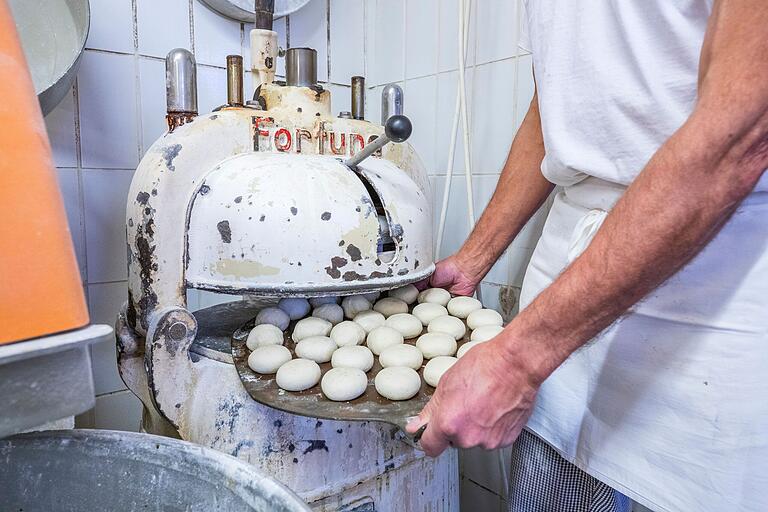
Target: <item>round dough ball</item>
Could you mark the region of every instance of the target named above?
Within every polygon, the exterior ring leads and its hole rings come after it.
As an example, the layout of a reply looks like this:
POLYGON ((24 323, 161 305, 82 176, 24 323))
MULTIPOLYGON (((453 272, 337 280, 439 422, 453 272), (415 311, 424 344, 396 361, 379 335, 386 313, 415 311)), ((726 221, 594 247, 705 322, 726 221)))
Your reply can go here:
POLYGON ((414 284, 408 284, 408 285, 395 289, 389 291, 388 294, 389 297, 399 299, 409 304, 415 303, 419 295, 419 291, 414 284))
POLYGON ((490 325, 499 326, 503 325, 503 320, 501 314, 492 309, 481 309, 470 312, 466 320, 468 328, 473 330, 479 327, 490 325))
POLYGON ((380 395, 390 400, 408 400, 417 394, 421 387, 421 379, 418 373, 414 369, 406 367, 389 367, 383 369, 377 373, 374 381, 376 390, 380 395))
POLYGON ((435 303, 446 306, 451 299, 451 295, 447 290, 440 288, 430 288, 425 290, 424 290, 418 295, 417 300, 420 303, 435 303))
POLYGON ((399 299, 386 297, 380 300, 373 306, 373 310, 381 313, 387 318, 395 314, 404 313, 408 313, 408 304, 399 299))
POLYGON ((378 292, 371 292, 362 294, 362 296, 366 298, 369 302, 373 303, 374 302, 380 297, 381 293, 377 291, 378 292))
POLYGON ((470 341, 487 341, 491 339, 496 336, 504 330, 503 327, 494 325, 485 325, 477 328, 473 330, 470 336, 470 341))
POLYGON ((321 388, 323 393, 329 400, 336 401, 347 401, 355 399, 364 393, 367 387, 368 381, 366 374, 361 370, 356 368, 342 367, 334 368, 325 373, 321 381, 321 388))
POLYGON ((467 352, 475 346, 485 342, 483 341, 472 341, 465 343, 458 348, 456 355, 457 358, 461 358, 467 352))
POLYGON ((433 333, 431 332, 443 333, 451 335, 457 340, 461 339, 466 333, 466 325, 459 319, 452 316, 441 316, 431 321, 427 328, 428 332, 433 333))
POLYGON ((324 319, 312 317, 308 317, 298 321, 295 325, 291 336, 292 340, 297 343, 308 337, 319 336, 327 336, 333 327, 331 323, 324 319))
POLYGON ((375 329, 370 332, 367 337, 367 345, 373 353, 378 356, 387 348, 396 345, 403 344, 404 340, 403 335, 395 329, 386 326, 382 326, 375 329))
POLYGON ((425 359, 431 359, 440 356, 451 356, 455 354, 457 350, 457 342, 452 336, 444 333, 436 333, 433 332, 424 334, 417 339, 416 346, 422 353, 425 359))
POLYGON ((320 380, 321 374, 321 370, 318 364, 312 360, 299 358, 284 363, 277 371, 276 378, 276 382, 279 387, 287 391, 302 391, 310 388, 316 385, 320 380))
POLYGON ((439 356, 429 361, 425 367, 423 373, 424 379, 431 387, 437 387, 442 375, 458 361, 458 359, 454 357, 444 356, 439 356))
POLYGON ((352 321, 347 320, 340 323, 333 327, 330 334, 331 339, 340 347, 352 345, 359 345, 365 341, 366 333, 364 329, 358 324, 352 321))
POLYGON ((376 328, 384 325, 385 321, 384 315, 376 311, 369 310, 361 312, 354 317, 354 322, 358 324, 368 333, 369 333, 376 328))
POLYGON ((259 311, 256 317, 255 321, 255 325, 268 324, 274 325, 282 331, 286 330, 290 321, 288 314, 278 307, 268 307, 259 311))
POLYGON ((420 320, 411 314, 407 313, 398 313, 386 319, 385 325, 399 331, 406 339, 418 337, 417 336, 422 333, 423 327, 420 320))
POLYGON ((284 341, 284 334, 279 328, 271 324, 261 324, 255 326, 249 333, 246 342, 247 349, 254 351, 258 346, 275 345, 282 345, 284 341))
POLYGON ((423 365, 423 355, 419 349, 412 345, 406 344, 399 344, 388 347, 381 352, 379 356, 379 363, 383 368, 399 366, 408 367, 417 370, 423 365))
POLYGON ((309 302, 312 307, 315 308, 325 304, 338 304, 339 300, 337 296, 327 296, 323 297, 314 297, 309 299, 309 302))
POLYGON ((415 316, 420 320, 425 328, 434 319, 441 316, 448 316, 448 311, 444 306, 434 303, 422 303, 415 306, 412 313, 415 316))
POLYGON ((332 367, 345 367, 356 368, 366 372, 372 368, 374 361, 374 356, 370 349, 364 346, 343 346, 335 351, 332 356, 331 361, 332 367))
POLYGON ((320 318, 326 320, 332 324, 335 325, 341 322, 344 317, 344 311, 338 304, 332 303, 326 303, 328 304, 323 304, 315 308, 312 313, 312 317, 320 318))
POLYGON ((464 319, 467 318, 470 313, 477 310, 482 309, 482 305, 480 301, 472 297, 464 296, 459 296, 451 299, 446 306, 449 313, 453 316, 464 319))
POLYGON ((291 320, 297 320, 307 316, 310 310, 310 305, 308 300, 303 298, 283 298, 278 303, 278 307, 288 314, 288 315, 291 320))
POLYGON ((265 345, 267 346, 258 347, 248 356, 248 366, 255 372, 262 374, 273 374, 285 363, 292 359, 291 351, 281 345, 265 345))
POLYGON ((344 298, 341 303, 346 319, 353 319, 356 315, 362 311, 370 310, 372 306, 370 302, 362 295, 350 296, 344 298))
POLYGON ((314 336, 303 339, 295 345, 295 352, 298 358, 302 358, 309 359, 318 363, 325 363, 331 360, 333 352, 338 348, 335 342, 330 338, 326 336, 314 336))

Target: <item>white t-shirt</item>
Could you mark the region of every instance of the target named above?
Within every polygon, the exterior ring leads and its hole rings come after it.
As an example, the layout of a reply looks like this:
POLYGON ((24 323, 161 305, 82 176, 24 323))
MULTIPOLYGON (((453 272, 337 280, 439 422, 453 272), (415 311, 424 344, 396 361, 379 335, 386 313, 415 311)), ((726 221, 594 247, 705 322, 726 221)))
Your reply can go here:
POLYGON ((546 155, 542 165, 543 174, 557 185, 572 185, 589 175, 624 185, 631 183, 654 153, 686 120, 695 105, 700 53, 713 0, 523 0, 526 7, 527 29, 521 39, 521 46, 532 52, 538 93, 546 155))

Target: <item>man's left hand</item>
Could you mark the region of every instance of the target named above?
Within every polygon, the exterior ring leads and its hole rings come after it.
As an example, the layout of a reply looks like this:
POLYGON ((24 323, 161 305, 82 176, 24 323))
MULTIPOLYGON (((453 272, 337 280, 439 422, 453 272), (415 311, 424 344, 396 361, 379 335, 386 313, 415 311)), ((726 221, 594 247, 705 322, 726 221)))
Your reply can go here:
POLYGON ((428 425, 419 442, 427 455, 437 456, 449 446, 467 448, 479 446, 489 450, 511 445, 518 436, 530 416, 540 382, 526 365, 526 358, 513 356, 509 349, 508 335, 506 330, 494 339, 476 346, 469 351, 450 369, 443 375, 433 396, 417 418, 407 425, 408 433, 415 433, 424 423, 428 425))

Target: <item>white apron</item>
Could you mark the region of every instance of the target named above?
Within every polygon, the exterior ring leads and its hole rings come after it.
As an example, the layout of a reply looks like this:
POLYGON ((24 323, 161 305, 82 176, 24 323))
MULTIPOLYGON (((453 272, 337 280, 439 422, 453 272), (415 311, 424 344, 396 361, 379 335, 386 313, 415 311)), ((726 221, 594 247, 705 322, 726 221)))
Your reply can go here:
MULTIPOLYGON (((656 511, 768 511, 768 195, 765 177, 759 191, 749 196, 714 240, 685 268, 632 309, 630 313, 568 359, 541 387, 528 428, 550 443, 563 456, 588 473, 656 511)), ((566 188, 557 195, 525 277, 521 300, 523 308, 542 290, 586 247, 608 211, 626 188, 592 177, 566 188)))

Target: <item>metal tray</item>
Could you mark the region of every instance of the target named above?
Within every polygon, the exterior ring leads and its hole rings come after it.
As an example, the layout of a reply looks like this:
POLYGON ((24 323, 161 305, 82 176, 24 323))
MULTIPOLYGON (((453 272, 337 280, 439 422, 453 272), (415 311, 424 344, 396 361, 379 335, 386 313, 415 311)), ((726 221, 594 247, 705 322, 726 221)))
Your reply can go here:
MULTIPOLYGON (((277 386, 274 375, 263 375, 255 373, 247 364, 247 359, 250 352, 246 346, 247 335, 254 326, 254 318, 233 332, 231 346, 234 363, 241 380, 247 392, 256 401, 273 408, 298 415, 331 420, 354 421, 377 421, 386 423, 399 427, 411 442, 419 441, 420 433, 411 439, 410 434, 405 434, 405 427, 409 418, 418 415, 431 397, 435 390, 423 380, 423 366, 418 371, 422 381, 421 389, 412 399, 401 401, 391 401, 379 395, 375 390, 374 379, 381 367, 376 356, 372 369, 367 373, 368 385, 364 394, 354 400, 345 402, 337 402, 329 400, 322 394, 319 384, 303 392, 289 392, 281 389, 277 386)), ((285 345, 295 357, 294 349, 295 345, 289 334, 293 332, 294 321, 285 332, 285 345)), ((320 365, 323 376, 331 367, 331 363, 324 363, 320 365)), ((465 337, 458 342, 459 346, 469 340, 469 328, 465 337)), ((416 337, 405 341, 408 344, 415 345, 416 337)))

